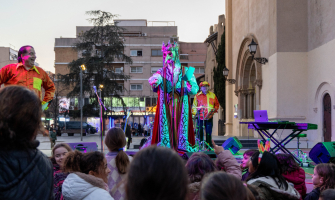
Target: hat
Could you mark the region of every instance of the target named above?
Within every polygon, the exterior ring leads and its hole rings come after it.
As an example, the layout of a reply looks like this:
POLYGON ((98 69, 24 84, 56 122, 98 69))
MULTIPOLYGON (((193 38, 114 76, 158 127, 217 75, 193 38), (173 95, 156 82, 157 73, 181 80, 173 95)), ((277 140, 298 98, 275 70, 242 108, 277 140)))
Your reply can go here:
POLYGON ((204 81, 200 83, 199 87, 208 86, 210 86, 210 84, 206 81, 204 81))

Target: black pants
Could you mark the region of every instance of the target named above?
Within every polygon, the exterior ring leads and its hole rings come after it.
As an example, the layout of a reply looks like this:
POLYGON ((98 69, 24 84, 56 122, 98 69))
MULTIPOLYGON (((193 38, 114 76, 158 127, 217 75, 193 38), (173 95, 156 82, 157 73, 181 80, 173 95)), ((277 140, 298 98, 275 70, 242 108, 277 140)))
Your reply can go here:
MULTIPOLYGON (((212 134, 213 122, 213 118, 212 118, 208 120, 204 120, 206 133, 206 137, 205 141, 212 147, 213 147, 212 144, 212 134)), ((198 121, 200 133, 200 141, 203 141, 203 120, 200 120, 200 122, 198 121)))
POLYGON ((128 139, 127 145, 127 149, 129 149, 131 140, 132 138, 131 137, 127 137, 128 139))
POLYGON ((55 146, 56 142, 56 140, 50 138, 51 148, 51 149, 55 146))

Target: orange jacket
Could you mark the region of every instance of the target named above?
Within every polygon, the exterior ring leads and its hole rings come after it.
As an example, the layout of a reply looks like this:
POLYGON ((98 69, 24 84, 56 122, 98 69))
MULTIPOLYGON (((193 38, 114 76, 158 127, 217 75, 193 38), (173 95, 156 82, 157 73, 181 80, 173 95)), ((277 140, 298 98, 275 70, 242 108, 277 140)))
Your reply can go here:
POLYGON ((41 99, 42 103, 49 102, 53 99, 55 91, 55 85, 49 77, 47 73, 41 68, 35 66, 27 71, 25 67, 20 63, 11 64, 7 65, 0 69, 0 88, 3 83, 6 86, 11 85, 15 85, 24 86, 30 89, 35 92, 37 96, 41 99), (41 87, 45 88, 45 94, 42 100, 42 92, 41 87))
MULTIPOLYGON (((195 95, 193 102, 192 110, 192 114, 195 115, 196 115, 198 109, 196 108, 203 106, 203 107, 207 107, 204 111, 204 115, 207 116, 207 120, 208 119, 212 118, 213 114, 216 113, 219 108, 219 103, 217 98, 213 92, 208 91, 206 95, 201 92, 195 95), (210 113, 211 111, 215 111, 210 115, 208 115, 209 111, 210 113), (209 108, 211 109, 208 109, 209 108)), ((203 118, 202 109, 198 112, 200 112, 200 119, 203 120, 203 118)))

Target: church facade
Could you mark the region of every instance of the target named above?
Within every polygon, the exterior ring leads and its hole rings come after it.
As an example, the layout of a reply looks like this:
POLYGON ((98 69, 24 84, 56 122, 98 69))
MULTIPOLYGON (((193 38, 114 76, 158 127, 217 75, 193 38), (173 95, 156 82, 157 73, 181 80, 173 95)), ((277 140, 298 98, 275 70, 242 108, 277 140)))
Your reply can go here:
MULTIPOLYGON (((335 29, 335 13, 331 11, 335 6, 335 1, 329 0, 320 1, 316 0, 226 0, 226 20, 225 24, 226 38, 226 66, 229 70, 228 78, 236 80, 235 84, 226 83, 226 133, 230 136, 251 136, 258 137, 258 134, 239 122, 254 121, 253 110, 267 110, 269 120, 291 121, 301 123, 312 123, 318 125, 318 130, 307 130, 307 138, 301 139, 301 148, 311 148, 318 142, 331 141, 335 140, 335 29), (252 56, 248 46, 253 41, 258 44, 256 53, 252 56)), ((282 138, 287 135, 288 131, 279 130, 277 137, 282 138)), ((296 142, 291 142, 292 147, 296 146, 296 142)))

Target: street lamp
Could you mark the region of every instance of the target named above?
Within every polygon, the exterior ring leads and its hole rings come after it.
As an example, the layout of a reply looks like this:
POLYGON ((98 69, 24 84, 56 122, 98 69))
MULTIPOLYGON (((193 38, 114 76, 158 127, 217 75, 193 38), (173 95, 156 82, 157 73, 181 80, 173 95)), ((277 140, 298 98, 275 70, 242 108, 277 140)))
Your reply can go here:
POLYGON ((81 65, 80 68, 81 68, 80 73, 80 102, 81 118, 81 141, 83 141, 82 133, 83 129, 82 125, 83 121, 83 99, 82 95, 83 97, 82 92, 82 81, 83 71, 87 69, 86 68, 85 65, 81 65))
POLYGON ((261 64, 265 64, 269 61, 266 58, 260 57, 255 58, 254 56, 256 53, 258 44, 252 39, 251 43, 248 45, 249 51, 252 56, 252 59, 255 60, 261 64))
POLYGON ((253 57, 256 52, 258 44, 254 42, 253 38, 252 41, 248 46, 251 56, 252 55, 253 57))
POLYGON ((225 80, 232 84, 235 84, 236 82, 236 80, 234 79, 226 79, 228 78, 229 70, 229 68, 228 70, 225 66, 223 70, 223 75, 225 80))
POLYGON ((223 72, 223 76, 226 78, 227 77, 229 73, 229 69, 228 69, 225 67, 224 66, 223 72))

